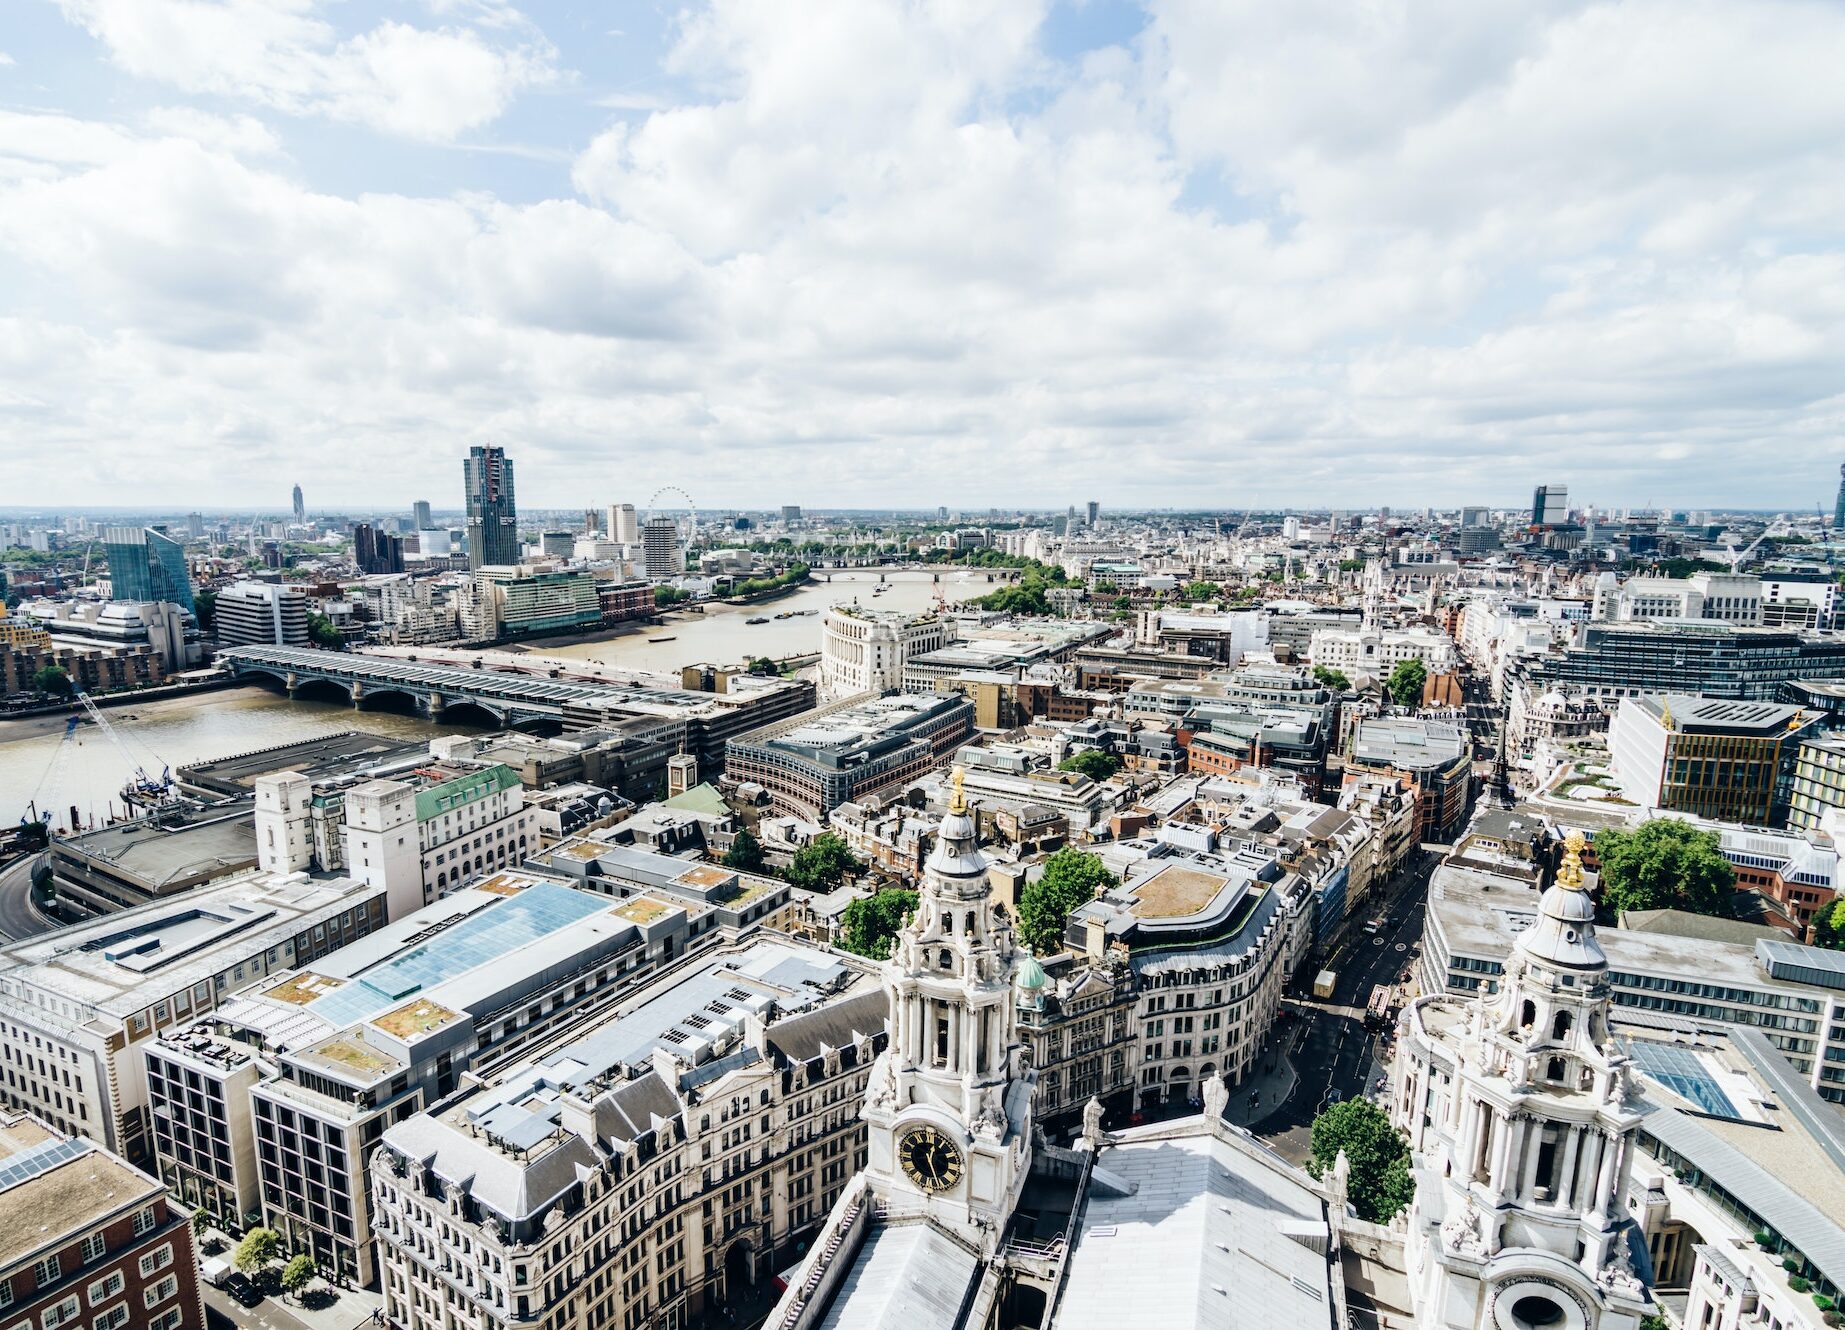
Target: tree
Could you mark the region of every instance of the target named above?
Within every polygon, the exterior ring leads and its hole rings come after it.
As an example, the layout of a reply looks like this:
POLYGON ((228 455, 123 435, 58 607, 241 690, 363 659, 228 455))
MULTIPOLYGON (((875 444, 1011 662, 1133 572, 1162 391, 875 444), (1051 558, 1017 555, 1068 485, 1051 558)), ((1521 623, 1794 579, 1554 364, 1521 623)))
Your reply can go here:
POLYGON ((775 677, 780 675, 781 671, 779 665, 774 661, 768 658, 759 656, 747 658, 745 665, 745 673, 755 676, 768 677, 775 677))
POLYGON ((297 1296, 317 1275, 317 1267, 312 1257, 304 1253, 295 1256, 286 1263, 281 1273, 280 1280, 284 1293, 297 1296))
POLYGON ((1215 601, 1222 596, 1222 588, 1219 584, 1204 580, 1195 580, 1186 584, 1178 589, 1178 598, 1183 601, 1190 602, 1215 601))
POLYGON ((1722 854, 1719 836, 1680 819, 1652 818, 1630 831, 1604 830, 1597 835, 1594 846, 1599 860, 1603 905, 1617 917, 1630 910, 1673 908, 1699 914, 1726 917, 1733 915, 1734 868, 1722 854))
POLYGON ((1814 945, 1832 949, 1845 950, 1845 896, 1841 896, 1823 907, 1815 914, 1813 922, 1814 932, 1814 945))
POLYGON ((311 613, 307 616, 309 637, 316 646, 329 650, 338 650, 343 646, 344 640, 343 635, 328 617, 315 613, 311 613))
POLYGON ((830 891, 847 879, 862 872, 866 865, 850 852, 842 837, 827 831, 796 852, 783 875, 792 885, 816 892, 830 891))
POLYGON ((1049 856, 1040 877, 1024 886, 1020 894, 1018 910, 1021 937, 1032 950, 1045 955, 1060 949, 1068 917, 1076 908, 1096 897, 1098 888, 1113 885, 1116 880, 1097 855, 1067 848, 1049 856))
POLYGON ((202 1239, 211 1224, 212 1216, 205 1208, 201 1207, 193 1211, 190 1220, 190 1227, 195 1241, 202 1239))
POLYGON ((747 872, 760 873, 765 865, 765 855, 760 841, 746 828, 738 832, 731 846, 725 853, 722 860, 725 867, 747 872))
POLYGON ((233 1255, 233 1265, 247 1275, 253 1275, 259 1271, 279 1254, 281 1243, 280 1234, 273 1229, 259 1226, 248 1230, 238 1244, 233 1255))
POLYGON ((207 634, 215 634, 215 609, 217 598, 217 592, 210 589, 199 589, 194 593, 195 613, 200 629, 207 634))
POLYGON ((1386 687, 1393 700, 1400 708, 1415 708, 1421 701, 1428 676, 1427 667, 1421 659, 1412 657, 1399 662, 1388 677, 1386 687))
POLYGON ((840 946, 870 959, 883 960, 890 956, 892 941, 903 924, 916 909, 919 899, 918 891, 890 887, 851 902, 842 915, 840 946))
POLYGON ((668 607, 692 599, 692 593, 678 588, 662 585, 654 588, 654 598, 656 607, 668 607))
POLYGON ((1350 1167, 1348 1197, 1361 1219, 1384 1225, 1407 1206, 1413 1197, 1414 1183, 1409 1170, 1409 1153, 1406 1139, 1392 1127, 1385 1113, 1368 1099, 1354 1098, 1337 1103, 1319 1114, 1312 1122, 1308 1170, 1316 1179, 1329 1175, 1340 1152, 1344 1151, 1350 1167))
POLYGON ((1121 760, 1113 754, 1097 749, 1086 749, 1071 754, 1058 764, 1058 770, 1079 773, 1099 783, 1108 779, 1121 768, 1121 760))
POLYGON ((1312 669, 1312 677, 1323 686, 1334 691, 1341 692, 1349 691, 1351 687, 1350 679, 1342 672, 1326 666, 1314 665, 1312 669))
POLYGON ((32 677, 33 687, 39 691, 56 696, 70 696, 72 688, 67 671, 59 665, 46 665, 37 670, 32 677))

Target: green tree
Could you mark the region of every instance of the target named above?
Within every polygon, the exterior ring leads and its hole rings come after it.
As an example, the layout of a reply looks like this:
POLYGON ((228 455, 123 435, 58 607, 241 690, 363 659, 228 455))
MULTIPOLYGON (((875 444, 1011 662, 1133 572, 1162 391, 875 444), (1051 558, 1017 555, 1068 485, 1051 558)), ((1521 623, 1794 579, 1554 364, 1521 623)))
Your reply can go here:
POLYGON ((1349 691, 1351 687, 1350 679, 1342 672, 1325 666, 1316 665, 1312 667, 1312 676, 1317 682, 1331 690, 1340 692, 1349 691))
POLYGON ((1117 772, 1122 765, 1120 759, 1113 754, 1097 749, 1086 749, 1071 754, 1058 764, 1058 770, 1082 774, 1097 782, 1105 781, 1117 772))
POLYGON ((780 676, 781 671, 779 665, 770 658, 757 656, 748 658, 745 663, 745 673, 755 676, 768 677, 780 676))
POLYGON ((892 942, 901 926, 916 909, 919 899, 918 891, 898 888, 889 888, 851 902, 842 915, 840 941, 843 948, 872 959, 883 960, 890 956, 892 942))
POLYGON ((654 588, 654 596, 656 607, 666 607, 678 604, 693 598, 690 592, 678 588, 662 585, 654 588))
POLYGON ((326 617, 316 613, 308 613, 308 630, 310 639, 316 646, 329 650, 338 650, 344 645, 343 633, 326 617))
POLYGON ((746 829, 738 831, 731 846, 725 853, 722 860, 724 866, 741 871, 759 873, 765 867, 765 856, 760 840, 746 829))
POLYGON ((35 671, 32 677, 33 687, 41 692, 57 696, 69 696, 73 690, 67 671, 59 665, 46 665, 35 671))
POLYGON ((1413 708, 1420 704, 1428 676, 1427 667, 1420 658, 1410 658, 1399 662, 1388 677, 1386 687, 1395 704, 1404 708, 1413 708))
POLYGON ((217 592, 210 589, 200 589, 194 592, 195 613, 200 629, 207 634, 215 634, 215 609, 217 598, 217 592))
POLYGON ((1630 831, 1606 830, 1597 834, 1594 847, 1599 860, 1603 905, 1617 917, 1630 910, 1672 908, 1727 918, 1733 914, 1734 869, 1722 853, 1717 833, 1701 830, 1679 818, 1652 818, 1630 831))
POLYGON ((1178 589, 1178 599, 1189 602, 1214 601, 1222 596, 1222 588, 1219 584, 1204 580, 1196 580, 1186 584, 1178 589))
POLYGON ((201 1206, 193 1212, 190 1218, 190 1226, 195 1242, 201 1239, 211 1224, 213 1216, 201 1206))
POLYGON ((273 1229, 259 1226, 248 1230, 238 1244, 233 1255, 233 1265, 247 1275, 253 1275, 259 1271, 279 1254, 281 1243, 280 1233, 273 1229))
POLYGON ((1841 896, 1823 907, 1815 914, 1813 922, 1815 945, 1832 949, 1845 950, 1845 896, 1841 896))
POLYGON ((312 1257, 304 1253, 293 1257, 285 1264, 280 1277, 281 1286, 285 1294, 298 1295, 317 1275, 317 1267, 312 1257))
POLYGON ((816 892, 830 891, 850 877, 856 876, 864 870, 865 864, 851 853, 845 842, 836 833, 826 832, 796 852, 783 875, 792 885, 816 892))
POLYGON ((1352 1098, 1331 1106, 1314 1119, 1311 1129, 1308 1170, 1316 1179, 1329 1175, 1342 1149, 1350 1165, 1348 1197, 1361 1219, 1379 1224, 1387 1223, 1410 1203, 1414 1193, 1407 1142, 1391 1125, 1385 1113, 1368 1099, 1352 1098))
POLYGON ((1044 955, 1059 950, 1069 915, 1082 904, 1094 899, 1099 888, 1111 885, 1116 881, 1096 855, 1066 847, 1047 858, 1041 877, 1026 884, 1020 894, 1018 912, 1021 937, 1032 950, 1044 955))

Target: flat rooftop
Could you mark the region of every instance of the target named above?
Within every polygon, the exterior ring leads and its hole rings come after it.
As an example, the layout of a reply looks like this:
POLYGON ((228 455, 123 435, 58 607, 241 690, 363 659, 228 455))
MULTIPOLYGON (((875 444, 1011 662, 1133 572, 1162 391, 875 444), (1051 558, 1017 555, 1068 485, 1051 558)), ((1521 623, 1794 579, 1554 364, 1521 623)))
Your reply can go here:
POLYGON ((294 771, 315 778, 335 778, 364 771, 383 763, 391 763, 427 751, 421 743, 357 731, 348 731, 177 767, 175 775, 182 785, 229 794, 253 790, 257 776, 294 771))
POLYGON ((1360 721, 1353 747, 1353 761, 1359 764, 1410 769, 1444 767, 1464 757, 1468 750, 1467 740, 1460 728, 1447 722, 1393 717, 1368 719, 1360 721))
POLYGON ((57 1245, 76 1231, 92 1227, 98 1219, 164 1193, 164 1186, 89 1142, 52 1133, 30 1118, 21 1117, 0 1125, 5 1154, 0 1154, 0 1269, 8 1268, 37 1251, 57 1245))
POLYGON ((1623 700, 1659 723, 1669 708, 1675 730, 1685 733, 1770 738, 1786 733, 1792 723, 1797 725, 1802 712, 1798 706, 1755 701, 1730 700, 1687 694, 1651 694, 1623 700))
POLYGON ((242 798, 227 806, 170 812, 57 840, 57 853, 78 856, 132 881, 151 895, 158 895, 173 884, 190 884, 209 877, 222 876, 257 863, 258 853, 251 799, 242 798))

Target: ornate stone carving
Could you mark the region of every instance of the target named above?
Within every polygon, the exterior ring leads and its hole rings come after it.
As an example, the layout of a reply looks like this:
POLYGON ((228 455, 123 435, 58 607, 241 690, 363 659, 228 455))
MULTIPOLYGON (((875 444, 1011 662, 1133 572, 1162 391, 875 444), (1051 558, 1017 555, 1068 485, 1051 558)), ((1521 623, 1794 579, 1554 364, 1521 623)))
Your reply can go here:
POLYGON ((1469 1196, 1463 1208, 1445 1221, 1442 1227, 1442 1237, 1449 1248, 1458 1254, 1483 1257, 1488 1254, 1484 1218, 1473 1197, 1469 1196))

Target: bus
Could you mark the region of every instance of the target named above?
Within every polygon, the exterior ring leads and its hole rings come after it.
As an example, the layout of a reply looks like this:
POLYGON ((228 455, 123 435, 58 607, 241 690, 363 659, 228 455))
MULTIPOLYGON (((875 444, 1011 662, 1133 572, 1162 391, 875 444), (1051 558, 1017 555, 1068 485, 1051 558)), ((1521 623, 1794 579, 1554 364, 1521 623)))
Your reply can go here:
POLYGON ((1390 1024, 1391 990, 1389 986, 1380 984, 1375 986, 1368 1003, 1364 1021, 1367 1028, 1377 1029, 1386 1027, 1390 1024))

